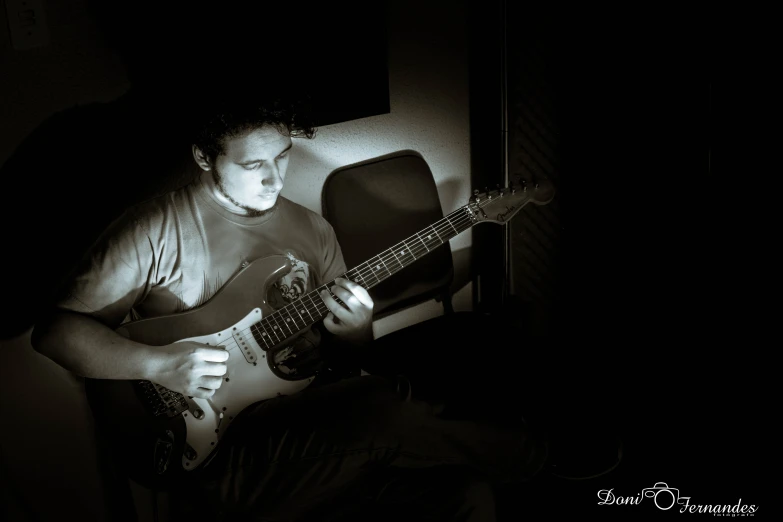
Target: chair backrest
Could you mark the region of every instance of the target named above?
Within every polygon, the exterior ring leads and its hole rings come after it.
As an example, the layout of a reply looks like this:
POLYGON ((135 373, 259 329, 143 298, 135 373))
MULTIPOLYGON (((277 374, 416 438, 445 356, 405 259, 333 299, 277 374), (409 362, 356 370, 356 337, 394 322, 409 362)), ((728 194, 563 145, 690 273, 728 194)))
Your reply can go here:
MULTIPOLYGON (((433 175, 428 165, 418 152, 405 150, 336 169, 330 174, 325 182, 322 195, 322 214, 333 226, 348 269, 357 266, 444 217, 433 175)), ((434 298, 442 300, 446 311, 450 311, 450 287, 455 273, 449 244, 444 244, 369 290, 375 302, 374 316, 378 318, 434 298)))

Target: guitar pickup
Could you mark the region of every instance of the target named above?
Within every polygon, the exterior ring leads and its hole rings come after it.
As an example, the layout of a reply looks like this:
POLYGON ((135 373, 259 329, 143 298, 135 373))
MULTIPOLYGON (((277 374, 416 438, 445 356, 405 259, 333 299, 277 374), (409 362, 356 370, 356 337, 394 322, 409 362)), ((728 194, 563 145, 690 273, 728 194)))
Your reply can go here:
POLYGON ((236 328, 233 331, 232 335, 237 344, 240 351, 248 363, 255 364, 259 361, 259 357, 257 345, 249 328, 241 329, 236 328))

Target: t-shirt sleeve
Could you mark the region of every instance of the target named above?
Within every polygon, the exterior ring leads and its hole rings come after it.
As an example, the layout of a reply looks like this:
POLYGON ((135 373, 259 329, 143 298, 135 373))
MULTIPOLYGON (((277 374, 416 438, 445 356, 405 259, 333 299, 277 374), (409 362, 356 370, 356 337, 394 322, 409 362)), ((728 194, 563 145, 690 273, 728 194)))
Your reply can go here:
POLYGON ((56 303, 57 308, 89 315, 112 328, 118 328, 129 314, 132 308, 142 300, 149 290, 155 265, 155 257, 150 238, 130 213, 125 213, 108 227, 80 262, 71 277, 66 283, 61 297, 56 303))

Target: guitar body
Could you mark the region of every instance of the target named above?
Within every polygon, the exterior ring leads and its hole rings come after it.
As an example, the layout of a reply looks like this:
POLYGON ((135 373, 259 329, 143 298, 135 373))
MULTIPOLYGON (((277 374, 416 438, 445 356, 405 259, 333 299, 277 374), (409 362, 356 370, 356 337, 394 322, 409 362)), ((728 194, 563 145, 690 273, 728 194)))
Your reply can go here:
POLYGON ((254 403, 281 395, 297 393, 309 385, 315 376, 290 374, 279 370, 286 357, 297 356, 288 348, 270 350, 260 347, 248 330, 264 316, 273 312, 266 302, 267 288, 292 268, 286 256, 273 256, 252 262, 232 278, 204 305, 183 313, 131 322, 121 326, 117 331, 135 341, 153 346, 160 346, 187 340, 222 347, 228 351, 227 371, 221 386, 210 399, 190 398, 176 394, 180 402, 176 409, 166 408, 156 415, 151 412, 149 396, 158 399, 152 384, 147 382, 143 390, 136 381, 86 379, 86 393, 97 424, 109 441, 114 460, 128 476, 146 487, 164 489, 185 477, 208 460, 228 427, 242 410, 254 403))

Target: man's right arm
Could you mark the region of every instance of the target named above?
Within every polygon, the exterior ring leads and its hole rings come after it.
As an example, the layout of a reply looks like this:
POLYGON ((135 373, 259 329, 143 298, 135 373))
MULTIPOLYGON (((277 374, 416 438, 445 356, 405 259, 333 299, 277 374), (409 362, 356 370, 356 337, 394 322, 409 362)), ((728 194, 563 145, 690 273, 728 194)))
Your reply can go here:
POLYGON ((37 351, 71 372, 87 378, 131 380, 149 380, 186 395, 203 398, 210 398, 220 386, 227 369, 228 351, 192 342, 181 342, 159 347, 150 346, 127 339, 99 321, 87 315, 69 311, 55 311, 35 325, 32 336, 32 345, 37 351))
POLYGON ((153 246, 161 244, 161 238, 156 235, 151 238, 131 213, 125 213, 108 228, 79 265, 48 313, 37 321, 34 327, 32 342, 35 349, 69 371, 87 378, 131 380, 150 380, 177 392, 196 397, 209 398, 219 386, 226 371, 227 351, 193 342, 174 343, 164 346, 148 346, 125 338, 115 331, 132 309, 140 303, 155 282, 149 275, 156 273, 159 258, 153 246))
POLYGON ((36 324, 32 334, 32 345, 38 352, 54 361, 64 368, 83 377, 101 379, 139 379, 150 380, 160 359, 160 350, 137 342, 127 339, 99 321, 87 315, 74 312, 55 310, 36 324))

